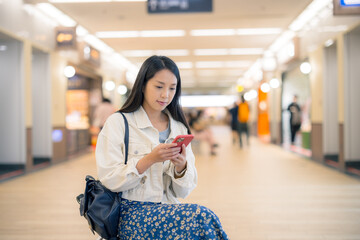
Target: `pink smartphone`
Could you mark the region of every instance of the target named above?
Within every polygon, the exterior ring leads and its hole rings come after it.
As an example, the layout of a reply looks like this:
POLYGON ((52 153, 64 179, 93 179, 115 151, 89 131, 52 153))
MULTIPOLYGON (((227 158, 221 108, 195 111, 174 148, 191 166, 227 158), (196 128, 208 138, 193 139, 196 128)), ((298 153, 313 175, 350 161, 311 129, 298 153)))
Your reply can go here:
MULTIPOLYGON (((179 135, 174 139, 172 143, 177 143, 177 147, 181 147, 183 143, 184 145, 185 143, 185 147, 186 146, 191 142, 194 137, 194 135, 190 135, 192 134, 188 135, 179 135)), ((180 149, 180 154, 182 150, 183 149, 180 149)))

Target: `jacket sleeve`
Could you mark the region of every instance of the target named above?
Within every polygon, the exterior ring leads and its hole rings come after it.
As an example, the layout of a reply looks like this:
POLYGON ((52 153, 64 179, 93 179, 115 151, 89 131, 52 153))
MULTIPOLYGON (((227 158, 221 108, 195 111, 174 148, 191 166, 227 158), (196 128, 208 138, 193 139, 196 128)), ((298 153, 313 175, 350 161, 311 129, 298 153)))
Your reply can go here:
POLYGON ((109 117, 100 133, 98 137, 95 154, 98 174, 99 179, 105 187, 115 192, 122 192, 134 188, 140 184, 140 181, 144 174, 139 174, 136 168, 137 160, 129 158, 125 166, 125 158, 124 151, 125 153, 124 134, 124 123, 122 118, 118 112, 109 117))
POLYGON ((197 185, 197 173, 195 165, 195 157, 193 153, 191 148, 191 144, 189 144, 186 148, 186 153, 187 165, 185 175, 179 178, 175 178, 175 165, 171 163, 169 168, 166 173, 166 174, 170 176, 172 182, 171 184, 173 192, 177 198, 186 198, 197 185))

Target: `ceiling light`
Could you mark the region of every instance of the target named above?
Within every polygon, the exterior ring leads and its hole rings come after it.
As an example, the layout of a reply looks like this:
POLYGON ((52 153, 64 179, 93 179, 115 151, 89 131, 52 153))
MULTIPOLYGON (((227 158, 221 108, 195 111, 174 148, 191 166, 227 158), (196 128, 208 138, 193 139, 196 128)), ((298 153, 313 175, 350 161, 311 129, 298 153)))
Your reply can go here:
POLYGON ((224 67, 231 68, 241 68, 248 67, 252 64, 251 63, 250 61, 227 61, 225 62, 224 63, 224 67))
POLYGON ((185 35, 185 31, 183 30, 151 30, 146 31, 141 31, 140 34, 141 37, 181 37, 185 35))
POLYGON ((333 0, 313 0, 308 6, 294 21, 290 24, 289 29, 293 31, 298 31, 302 29, 305 25, 308 22, 320 12, 323 8, 328 6, 332 1, 333 0))
POLYGON ((333 45, 334 44, 334 40, 332 39, 330 39, 325 42, 325 47, 329 47, 333 45))
POLYGON ((263 54, 263 49, 261 48, 233 48, 229 49, 229 54, 232 55, 259 55, 263 54))
POLYGON ((183 69, 191 69, 193 67, 193 63, 191 62, 176 62, 176 66, 177 64, 178 68, 183 69))
POLYGON ((228 55, 229 52, 228 49, 195 49, 194 51, 194 55, 198 56, 202 56, 219 55, 228 55))
POLYGON ((278 88, 280 85, 280 83, 278 79, 276 78, 272 78, 269 83, 271 88, 278 88))
POLYGON ((262 86, 260 88, 262 92, 266 93, 270 91, 270 85, 268 83, 264 83, 260 85, 262 86))
POLYGON ((237 29, 236 33, 238 34, 236 35, 265 35, 274 34, 278 34, 282 32, 282 29, 278 28, 240 28, 242 29, 237 29))
POLYGON ((76 26, 77 23, 71 18, 59 10, 51 4, 47 3, 40 3, 35 6, 46 15, 52 18, 57 21, 57 22, 63 26, 70 27, 76 26))
POLYGON ((224 64, 222 63, 224 62, 218 61, 200 61, 195 63, 197 69, 198 68, 222 68, 224 64))
POLYGON ((95 35, 100 38, 130 38, 139 37, 140 35, 139 31, 103 31, 101 32, 96 32, 96 34, 95 35))
POLYGON ((104 84, 104 86, 107 91, 111 91, 115 89, 115 83, 112 81, 106 81, 104 84))
POLYGON ((171 49, 167 50, 159 50, 155 51, 156 53, 156 55, 171 56, 187 56, 189 55, 189 51, 184 49, 171 49))
POLYGON ((118 93, 121 95, 125 95, 127 91, 127 87, 124 85, 119 85, 117 89, 118 93))
POLYGON ((256 90, 252 90, 250 91, 245 93, 244 96, 244 97, 246 101, 250 101, 254 99, 258 96, 258 94, 256 90))
POLYGON ((76 72, 74 67, 72 66, 66 66, 64 69, 64 75, 68 78, 72 78, 74 76, 76 72))
POLYGON ((95 48, 100 51, 109 53, 114 52, 114 50, 102 41, 93 35, 89 34, 84 37, 84 41, 86 42, 95 48))
POLYGON ((152 50, 126 50, 128 51, 123 51, 121 52, 124 56, 129 57, 146 57, 154 55, 154 51, 152 50))
POLYGON ((235 29, 201 29, 199 30, 192 30, 190 31, 190 35, 195 36, 231 36, 236 34, 236 33, 235 29))
POLYGON ((87 30, 83 27, 80 25, 79 24, 76 28, 76 32, 77 36, 78 36, 82 37, 87 35, 89 33, 88 30, 87 30))
POLYGON ((304 62, 300 65, 300 69, 303 74, 308 74, 310 73, 312 69, 311 66, 309 62, 304 62))
POLYGON ((270 47, 269 49, 273 52, 276 52, 291 40, 295 35, 296 34, 292 31, 287 31, 283 33, 282 33, 280 37, 278 37, 275 41, 270 47))
POLYGON ((183 30, 148 30, 146 31, 106 31, 98 32, 97 31, 96 36, 100 38, 126 38, 145 37, 181 37, 185 35, 185 31, 183 30))

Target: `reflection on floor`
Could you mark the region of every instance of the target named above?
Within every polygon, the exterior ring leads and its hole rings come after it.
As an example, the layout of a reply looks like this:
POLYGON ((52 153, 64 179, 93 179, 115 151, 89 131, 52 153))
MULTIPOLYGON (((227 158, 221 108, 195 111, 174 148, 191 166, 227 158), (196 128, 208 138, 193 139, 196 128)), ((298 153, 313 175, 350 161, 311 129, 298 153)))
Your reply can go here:
MULTIPOLYGON (((198 186, 184 202, 198 203, 208 207, 218 214, 225 229, 231 239, 262 240, 301 240, 320 240, 360 239, 360 180, 288 151, 284 151, 281 147, 263 143, 252 137, 250 146, 242 149, 232 144, 230 130, 226 127, 219 126, 212 128, 220 145, 217 156, 210 156, 208 147, 202 143, 197 145, 196 163, 198 171, 198 186)), ((56 240, 83 240, 96 239, 89 230, 85 219, 79 216, 78 206, 74 197, 83 190, 86 174, 96 175, 95 163, 93 154, 88 154, 70 161, 7 181, 0 184, 0 239, 11 240, 49 239, 56 240)))

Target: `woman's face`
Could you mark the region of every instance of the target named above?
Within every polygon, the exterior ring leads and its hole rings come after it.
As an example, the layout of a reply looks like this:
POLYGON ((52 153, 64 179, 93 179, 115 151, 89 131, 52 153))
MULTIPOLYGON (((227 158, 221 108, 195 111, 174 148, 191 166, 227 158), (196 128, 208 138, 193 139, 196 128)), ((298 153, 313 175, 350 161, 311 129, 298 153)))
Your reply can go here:
POLYGON ((170 71, 165 69, 156 73, 153 78, 149 79, 145 87, 144 92, 144 99, 143 106, 146 111, 157 111, 162 112, 171 102, 176 92, 177 83, 177 79, 175 75, 170 71))

